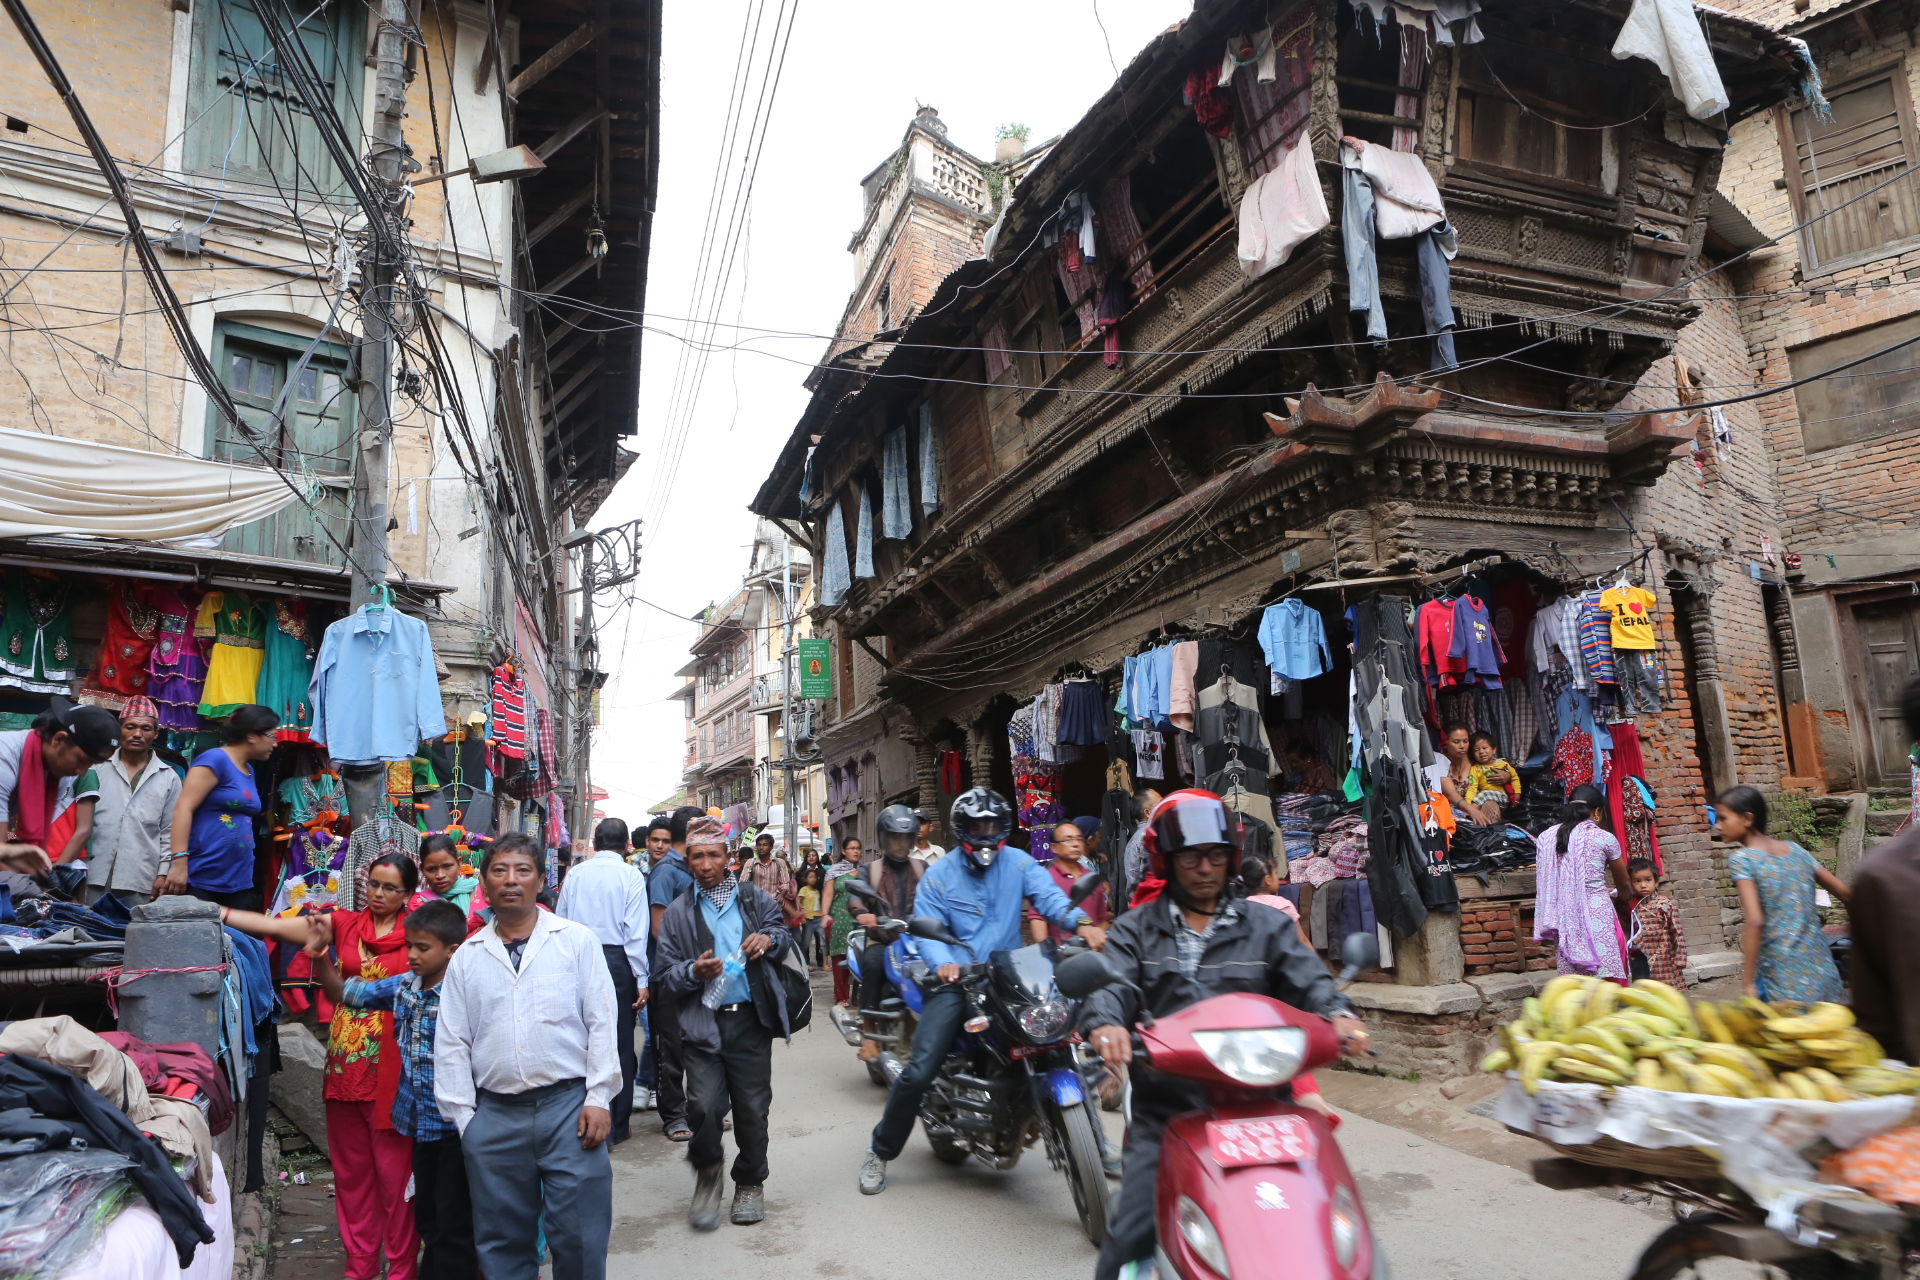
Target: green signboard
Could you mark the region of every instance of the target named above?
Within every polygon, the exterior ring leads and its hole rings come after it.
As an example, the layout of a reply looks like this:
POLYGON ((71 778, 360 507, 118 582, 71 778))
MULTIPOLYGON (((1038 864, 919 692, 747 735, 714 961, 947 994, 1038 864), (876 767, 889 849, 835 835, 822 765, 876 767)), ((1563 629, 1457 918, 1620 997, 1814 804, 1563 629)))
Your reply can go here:
POLYGON ((833 695, 833 680, 829 641, 823 637, 798 640, 799 669, 799 694, 803 699, 830 699, 833 695))

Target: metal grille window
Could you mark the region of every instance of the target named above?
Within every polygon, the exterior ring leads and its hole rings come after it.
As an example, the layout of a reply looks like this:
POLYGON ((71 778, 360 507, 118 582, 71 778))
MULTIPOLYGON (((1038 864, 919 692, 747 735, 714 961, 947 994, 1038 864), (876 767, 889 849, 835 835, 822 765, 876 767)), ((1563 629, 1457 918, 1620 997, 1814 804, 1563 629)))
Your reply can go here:
POLYGON ((1803 274, 1814 275, 1886 256, 1920 242, 1920 195, 1911 172, 1919 150, 1903 64, 1899 64, 1833 90, 1830 95, 1832 119, 1823 123, 1805 108, 1778 111, 1780 139, 1796 221, 1803 224, 1800 239, 1803 274))

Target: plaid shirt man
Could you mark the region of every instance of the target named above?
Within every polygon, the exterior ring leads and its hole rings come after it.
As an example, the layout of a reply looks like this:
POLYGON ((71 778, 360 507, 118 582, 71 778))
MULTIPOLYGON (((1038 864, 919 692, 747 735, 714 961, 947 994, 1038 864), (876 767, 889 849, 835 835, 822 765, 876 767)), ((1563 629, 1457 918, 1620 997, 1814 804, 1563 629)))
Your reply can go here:
POLYGON ((1221 925, 1237 919, 1240 909, 1238 899, 1221 899, 1203 932, 1193 930, 1170 892, 1164 899, 1176 926, 1175 935, 1181 970, 1186 977, 1193 978, 1198 971, 1208 939, 1221 925))
POLYGON ((418 975, 410 973, 379 979, 349 978, 343 984, 343 1003, 350 1008, 392 1011, 395 1021, 395 1042, 401 1053, 401 1074, 391 1112, 395 1130, 419 1142, 434 1141, 456 1135, 456 1126, 441 1115, 434 1097, 434 1045, 440 1006, 440 987, 422 988, 418 975))

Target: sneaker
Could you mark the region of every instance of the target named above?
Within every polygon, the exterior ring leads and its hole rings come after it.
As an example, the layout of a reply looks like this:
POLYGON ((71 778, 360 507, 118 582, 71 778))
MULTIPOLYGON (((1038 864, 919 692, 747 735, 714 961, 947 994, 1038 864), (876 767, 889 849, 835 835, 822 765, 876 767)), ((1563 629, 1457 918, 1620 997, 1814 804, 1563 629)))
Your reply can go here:
POLYGON ((696 1230, 709 1231, 717 1229, 722 1191, 722 1165, 716 1164, 710 1167, 696 1170, 696 1186, 688 1217, 689 1224, 696 1230))
POLYGON ((634 1111, 650 1111, 655 1109, 656 1103, 653 1091, 642 1086, 636 1086, 634 1097, 634 1111))
POLYGON ((764 1205, 763 1184, 737 1184, 731 1210, 730 1221, 736 1225, 752 1225, 764 1219, 764 1205))
POLYGON ((876 1195, 882 1192, 887 1184, 887 1162, 877 1157, 869 1146, 859 1173, 859 1190, 866 1195, 876 1195))

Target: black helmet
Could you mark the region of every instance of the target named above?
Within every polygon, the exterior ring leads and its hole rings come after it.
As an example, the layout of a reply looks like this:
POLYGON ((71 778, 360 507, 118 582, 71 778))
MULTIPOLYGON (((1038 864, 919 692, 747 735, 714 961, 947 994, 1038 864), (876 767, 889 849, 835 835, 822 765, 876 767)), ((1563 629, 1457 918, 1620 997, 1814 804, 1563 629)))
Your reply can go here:
POLYGON ((949 814, 957 846, 977 869, 984 870, 990 866, 1010 835, 1013 824, 1013 811, 1007 800, 989 788, 975 787, 956 797, 949 814))
POLYGON ((878 818, 878 841, 882 855, 899 862, 909 857, 918 835, 919 820, 912 810, 905 805, 895 804, 883 808, 878 818))

